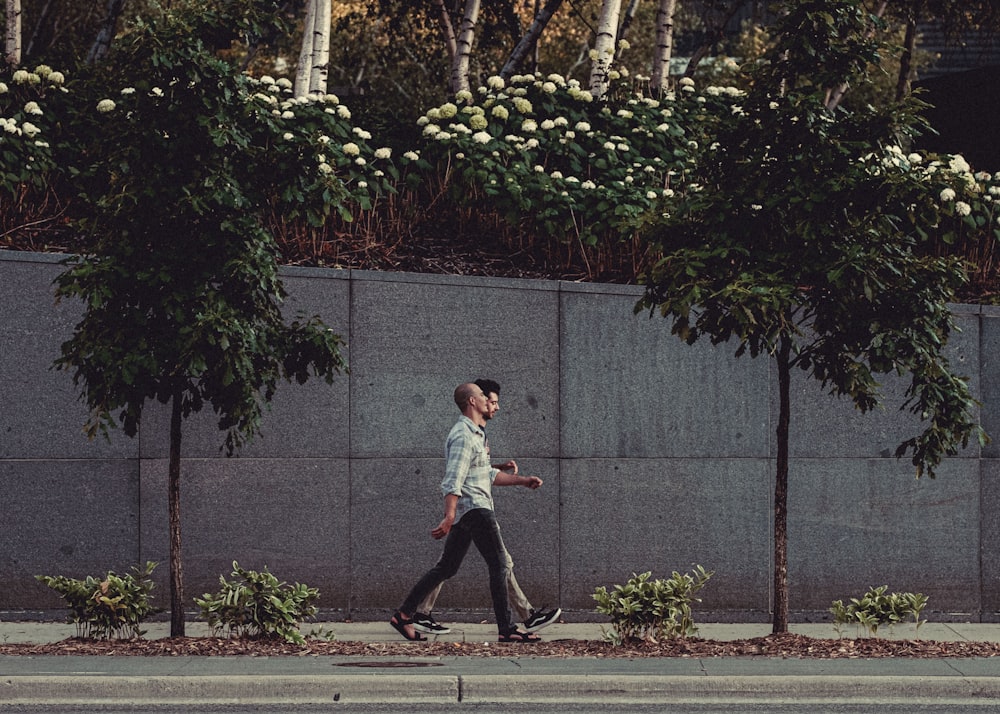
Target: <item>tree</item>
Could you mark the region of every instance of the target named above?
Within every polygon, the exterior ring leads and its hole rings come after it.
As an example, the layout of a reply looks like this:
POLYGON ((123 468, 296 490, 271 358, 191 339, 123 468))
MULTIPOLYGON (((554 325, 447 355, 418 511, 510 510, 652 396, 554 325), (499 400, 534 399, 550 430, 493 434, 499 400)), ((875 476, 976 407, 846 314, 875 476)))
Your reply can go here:
POLYGON ((6 0, 6 12, 5 59, 8 66, 13 67, 19 66, 21 62, 22 45, 21 18, 22 12, 20 0, 6 0))
POLYGON ((789 473, 790 380, 793 368, 806 372, 832 394, 847 397, 863 412, 880 402, 878 374, 909 374, 905 407, 928 424, 922 433, 898 446, 897 458, 909 453, 917 474, 933 474, 941 459, 985 435, 974 419, 976 404, 964 379, 953 373, 943 352, 954 325, 947 305, 966 276, 960 259, 933 255, 927 246, 930 235, 959 231, 964 213, 945 201, 951 188, 976 181, 959 159, 923 167, 924 156, 905 153, 899 145, 920 126, 919 104, 911 98, 885 110, 832 111, 826 107, 827 92, 847 81, 862 81, 867 68, 876 64, 878 49, 868 30, 873 20, 857 0, 806 0, 791 7, 775 28, 777 42, 757 71, 751 91, 734 102, 728 123, 720 126, 714 144, 701 159, 685 196, 663 221, 649 228, 648 239, 663 256, 645 276, 645 293, 635 310, 657 312, 672 321, 672 332, 690 344, 705 336, 715 345, 734 341, 737 355, 770 355, 777 362, 779 409, 774 507, 774 632, 788 631, 787 540, 787 488, 789 473))
POLYGON ((184 636, 180 511, 181 430, 183 419, 211 404, 230 454, 258 431, 265 405, 271 400, 279 379, 305 381, 313 374, 329 382, 346 367, 339 351, 342 340, 316 318, 298 319, 286 325, 279 307, 285 292, 277 271, 277 249, 266 222, 272 211, 287 216, 307 215, 317 223, 346 196, 343 186, 323 156, 323 134, 334 133, 322 99, 276 112, 275 86, 254 81, 215 55, 213 49, 235 29, 246 36, 261 36, 275 17, 271 0, 236 1, 191 7, 137 23, 90 78, 74 85, 73 92, 93 96, 92 110, 73 124, 76 155, 60 156, 60 165, 75 166, 87 211, 81 226, 92 242, 57 280, 56 297, 82 299, 85 313, 55 364, 72 372, 90 410, 88 429, 92 436, 120 425, 128 436, 136 435, 145 404, 153 399, 170 406, 169 500, 172 636, 184 636))
POLYGON ((295 83, 295 95, 301 97, 313 92, 326 93, 330 52, 331 22, 331 0, 307 0, 302 42, 297 68, 295 83))
POLYGON ((621 10, 621 0, 603 0, 602 8, 592 55, 592 65, 589 84, 590 91, 595 98, 601 97, 607 92, 609 79, 609 75, 616 51, 615 43, 618 33, 619 18, 621 10))
POLYGON ((472 50, 479 14, 480 0, 466 0, 463 15, 456 42, 456 50, 451 70, 451 90, 453 94, 470 90, 470 66, 472 50))
POLYGON ((667 86, 673 47, 673 18, 676 6, 676 0, 659 0, 656 21, 656 45, 653 58, 653 70, 651 76, 651 86, 657 90, 664 90, 667 86))

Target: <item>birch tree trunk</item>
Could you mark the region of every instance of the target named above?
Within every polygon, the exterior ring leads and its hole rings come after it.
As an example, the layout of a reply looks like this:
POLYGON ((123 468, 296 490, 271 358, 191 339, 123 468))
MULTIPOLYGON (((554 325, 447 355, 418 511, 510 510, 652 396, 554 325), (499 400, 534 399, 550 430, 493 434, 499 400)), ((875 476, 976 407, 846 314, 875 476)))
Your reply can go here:
POLYGON ((465 9, 456 46, 457 50, 452 69, 451 86, 453 93, 468 91, 470 87, 470 81, 469 77, 472 46, 474 39, 480 5, 480 0, 466 0, 465 9))
POLYGON ((500 72, 500 76, 506 79, 512 76, 527 56, 537 44, 541 34, 564 0, 547 0, 546 4, 539 10, 525 34, 517 44, 500 72))
POLYGON ((99 32, 86 58, 86 64, 92 64, 104 58, 110 47, 115 34, 115 29, 119 18, 124 8, 125 0, 108 0, 107 14, 99 32))
POLYGON ((454 65, 455 60, 457 53, 457 42, 452 21, 444 0, 431 0, 433 6, 437 9, 438 23, 443 37, 450 62, 454 65))
MULTIPOLYGON (((827 108, 831 110, 836 109, 843 97, 849 89, 849 85, 845 82, 830 92, 827 102, 827 108)), ((888 4, 888 0, 882 0, 876 9, 873 14, 877 18, 881 18, 886 11, 888 4)), ((873 24, 868 34, 868 38, 874 36, 876 29, 873 24)))
POLYGON ((313 55, 310 70, 309 93, 327 93, 332 6, 332 0, 313 0, 316 4, 315 19, 313 31, 313 55))
POLYGON ((5 56, 7 65, 11 67, 17 67, 21 64, 22 44, 22 35, 21 30, 22 10, 20 0, 6 0, 6 33, 5 56))
POLYGON ((309 89, 313 52, 314 30, 316 19, 318 0, 308 0, 306 7, 306 13, 302 36, 302 44, 296 71, 296 77, 294 85, 294 96, 299 97, 307 96, 309 89))
POLYGON ((620 56, 621 41, 626 39, 638 8, 639 0, 630 0, 622 16, 616 39, 616 46, 618 49, 618 55, 620 56))
POLYGON ((589 83, 589 89, 594 98, 602 97, 608 90, 608 76, 615 54, 615 46, 621 9, 621 0, 603 0, 602 9, 597 31, 594 51, 595 51, 589 83))
POLYGON ((669 79, 670 64, 673 48, 673 18, 676 7, 676 0, 659 0, 656 21, 656 45, 653 58, 653 67, 651 77, 651 85, 654 89, 662 91, 667 87, 669 79))
POLYGON ((896 101, 900 101, 911 92, 913 73, 913 62, 916 45, 916 20, 912 18, 907 21, 902 55, 900 59, 900 66, 895 97, 896 101))

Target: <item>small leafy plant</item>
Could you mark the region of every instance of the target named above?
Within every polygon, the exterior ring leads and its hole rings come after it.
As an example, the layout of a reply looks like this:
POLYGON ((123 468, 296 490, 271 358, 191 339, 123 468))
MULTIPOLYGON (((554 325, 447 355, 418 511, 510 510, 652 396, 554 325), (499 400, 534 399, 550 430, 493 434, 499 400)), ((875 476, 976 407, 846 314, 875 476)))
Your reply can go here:
POLYGON ((880 626, 886 625, 890 627, 911 618, 918 628, 925 620, 920 620, 920 615, 926 605, 928 596, 918 593, 887 593, 888 586, 884 585, 880 587, 872 587, 860 598, 852 598, 847 606, 840 600, 834 601, 830 610, 834 617, 835 625, 839 635, 843 626, 851 624, 863 627, 872 637, 876 636, 880 626))
POLYGON ((221 590, 214 594, 207 593, 194 600, 201 610, 201 617, 217 632, 227 629, 230 637, 262 638, 280 638, 292 643, 301 644, 306 640, 297 628, 301 621, 316 614, 315 602, 319 597, 319 590, 299 583, 289 585, 280 581, 264 567, 260 572, 242 569, 234 560, 232 575, 235 579, 228 582, 224 576, 220 576, 221 590))
POLYGON ((149 561, 142 570, 134 566, 130 574, 118 575, 111 570, 101 579, 89 576, 82 580, 61 576, 35 576, 37 580, 59 593, 71 610, 67 621, 76 625, 78 637, 92 639, 129 639, 140 638, 145 633, 139 626, 147 617, 161 610, 150 603, 150 595, 154 587, 150 576, 157 563, 149 561))
POLYGON ((610 592, 603 586, 598 587, 592 597, 598 602, 597 611, 610 617, 613 630, 605 633, 605 639, 617 644, 635 640, 655 641, 666 638, 681 638, 691 636, 696 633, 692 613, 692 604, 701 600, 695 596, 713 574, 698 564, 692 574, 681 574, 674 571, 671 578, 651 580, 651 572, 635 575, 623 585, 616 585, 610 592))

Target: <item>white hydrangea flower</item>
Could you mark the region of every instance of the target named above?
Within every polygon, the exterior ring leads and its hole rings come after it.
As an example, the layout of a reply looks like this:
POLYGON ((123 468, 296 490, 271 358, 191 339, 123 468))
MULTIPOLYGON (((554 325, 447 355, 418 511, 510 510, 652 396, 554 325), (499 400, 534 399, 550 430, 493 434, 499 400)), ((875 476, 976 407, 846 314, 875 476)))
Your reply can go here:
POLYGON ((0 81, 0 94, 3 94, 8 92, 9 90, 8 86, 4 83, 0 81))
POLYGON ((547 81, 542 83, 541 87, 543 92, 549 94, 554 94, 557 90, 557 85, 553 82, 547 81))
POLYGON ((646 192, 646 198, 650 200, 654 200, 658 198, 660 196, 654 191, 651 190, 646 192))
POLYGON ((955 211, 957 215, 962 216, 969 216, 971 213, 971 206, 967 203, 963 201, 957 201, 955 204, 955 211))
POLYGON ((966 173, 971 172, 971 168, 962 155, 953 155, 949 162, 949 168, 956 173, 966 173))
POLYGON ((320 172, 326 174, 332 174, 334 170, 328 163, 321 163, 317 166, 320 172))
POLYGON ((422 133, 426 136, 435 136, 442 132, 439 126, 435 124, 427 124, 424 128, 422 133))
POLYGON ((491 115, 502 120, 505 120, 509 118, 509 112, 505 106, 501 105, 497 105, 491 110, 491 115))
POLYGON ((554 129, 556 125, 554 121, 550 119, 546 119, 541 122, 540 127, 541 129, 546 131, 554 129))
POLYGON ((117 107, 114 101, 110 99, 104 99, 99 101, 96 108, 98 112, 103 113, 108 113, 112 111, 117 107))
POLYGON ((950 188, 944 188, 940 193, 939 197, 941 201, 947 202, 952 201, 956 198, 956 194, 954 190, 950 188))
POLYGON ((367 188, 368 184, 366 181, 362 180, 357 183, 358 188, 367 188))
POLYGON ((12 76, 12 81, 16 84, 23 84, 28 83, 29 79, 29 74, 26 70, 20 69, 14 72, 12 76))
POLYGON ((417 161, 419 158, 419 154, 416 152, 411 150, 411 151, 404 152, 403 157, 404 158, 410 161, 417 161))
POLYGON ((28 101, 24 106, 23 110, 26 114, 38 116, 43 115, 43 112, 37 102, 33 101, 28 101))
POLYGON ((456 100, 466 102, 473 100, 473 96, 470 90, 460 90, 456 95, 456 100))
POLYGON ((21 128, 21 130, 26 137, 32 138, 38 135, 41 130, 36 126, 28 122, 23 122, 21 128))
POLYGON ((365 158, 358 156, 353 162, 357 165, 362 166, 366 165, 367 162, 365 158))
POLYGON ((343 153, 348 156, 359 156, 360 152, 360 147, 356 143, 350 142, 343 145, 342 148, 343 153))
POLYGON ((488 125, 488 121, 483 115, 476 114, 471 116, 469 122, 470 127, 474 130, 481 130, 485 129, 488 125))
POLYGON ((522 114, 528 114, 532 113, 533 109, 531 102, 523 97, 514 97, 512 100, 515 108, 522 114))
POLYGON ((374 153, 374 158, 383 160, 390 158, 392 150, 388 147, 381 147, 376 149, 374 153))
POLYGON ((349 109, 344 105, 337 105, 337 116, 348 121, 351 117, 351 113, 349 109))
POLYGON ((472 138, 476 143, 485 144, 489 143, 492 139, 492 136, 488 132, 482 131, 478 131, 472 135, 472 138))
POLYGON ((57 71, 53 71, 48 75, 47 79, 50 84, 58 86, 65 84, 65 77, 64 73, 57 71))
POLYGON ((283 135, 283 139, 287 141, 294 139, 294 134, 290 132, 285 132, 283 135))
POLYGON ((506 83, 502 77, 496 75, 492 75, 487 80, 487 87, 494 90, 500 90, 504 88, 506 83))
POLYGON ((585 180, 580 184, 583 189, 591 190, 596 188, 596 184, 590 180, 585 180))
POLYGON ((582 132, 587 132, 591 130, 591 125, 587 122, 583 121, 579 121, 575 126, 575 130, 582 132))
POLYGON ((551 174, 551 178, 556 179, 561 179, 563 178, 563 174, 559 171, 553 171, 551 174))
POLYGON ((527 119, 522 122, 521 129, 524 132, 529 133, 534 132, 538 129, 537 122, 531 119, 527 119))

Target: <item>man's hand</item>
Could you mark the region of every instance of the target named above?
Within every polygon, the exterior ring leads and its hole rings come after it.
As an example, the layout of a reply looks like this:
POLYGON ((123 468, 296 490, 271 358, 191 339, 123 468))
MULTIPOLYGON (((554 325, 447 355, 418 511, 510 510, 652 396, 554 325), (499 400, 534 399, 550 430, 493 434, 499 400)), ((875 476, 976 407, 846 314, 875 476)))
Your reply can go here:
POLYGON ((536 476, 529 476, 525 477, 528 481, 522 485, 528 488, 534 490, 538 488, 543 485, 543 480, 536 476))
POLYGON ((518 474, 518 467, 516 462, 512 459, 500 464, 493 466, 501 471, 513 474, 518 474))
POLYGON ((453 518, 445 517, 438 526, 431 530, 431 534, 434 539, 439 540, 448 535, 453 524, 453 518))

